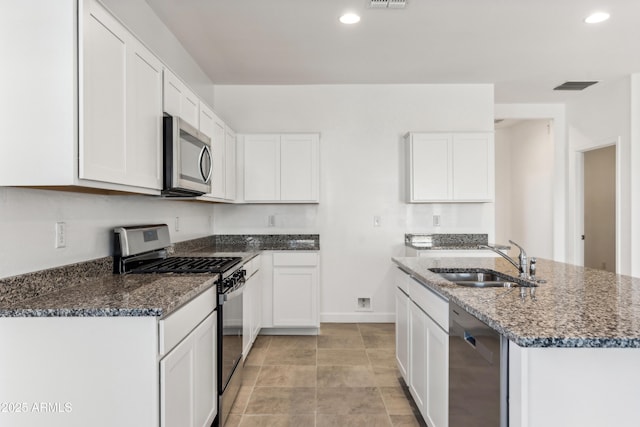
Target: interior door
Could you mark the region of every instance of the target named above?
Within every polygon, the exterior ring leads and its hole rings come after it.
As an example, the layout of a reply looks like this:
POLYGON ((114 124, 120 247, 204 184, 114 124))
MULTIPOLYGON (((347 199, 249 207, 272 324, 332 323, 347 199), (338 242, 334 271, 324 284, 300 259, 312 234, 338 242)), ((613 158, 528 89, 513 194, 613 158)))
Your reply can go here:
POLYGON ((616 268, 616 145, 584 152, 584 266, 614 272, 616 268))

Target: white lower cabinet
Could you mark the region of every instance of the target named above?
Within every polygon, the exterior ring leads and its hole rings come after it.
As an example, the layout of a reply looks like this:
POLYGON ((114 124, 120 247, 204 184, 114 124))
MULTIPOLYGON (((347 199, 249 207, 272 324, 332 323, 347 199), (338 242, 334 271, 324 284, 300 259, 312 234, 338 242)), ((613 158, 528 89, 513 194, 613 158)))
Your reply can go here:
POLYGON ((406 383, 409 383, 408 379, 409 367, 409 306, 410 302, 409 298, 400 288, 396 288, 396 357, 398 368, 406 383))
POLYGON ((319 251, 279 251, 277 252, 263 252, 261 264, 262 274, 262 331, 269 330, 265 333, 280 333, 276 330, 287 330, 291 328, 309 328, 317 330, 320 325, 319 317, 320 267, 319 251))
POLYGON ((160 347, 161 357, 164 349, 169 350, 160 361, 160 427, 209 427, 217 414, 216 352, 216 331, 217 323, 216 312, 211 308, 215 303, 215 292, 206 292, 161 322, 160 333, 161 340, 160 347), (169 349, 175 342, 179 342, 174 348, 169 349), (204 314, 206 318, 198 323, 204 314))
POLYGON ((427 381, 427 336, 426 314, 412 301, 409 305, 409 322, 410 326, 409 345, 410 349, 409 358, 409 389, 416 404, 423 416, 426 407, 427 381))
POLYGON ((216 350, 215 345, 216 323, 216 313, 213 312, 160 362, 161 400, 161 426, 166 427, 208 427, 216 416, 216 410, 217 390, 215 380, 215 366, 216 350))
POLYGON ((448 360, 449 356, 448 333, 448 302, 410 277, 398 268, 395 275, 396 295, 396 356, 398 367, 423 418, 430 427, 446 427, 448 423, 448 360))
POLYGON ((443 427, 448 425, 448 348, 448 333, 441 328, 428 316, 426 318, 426 348, 427 352, 426 361, 426 383, 427 387, 426 400, 423 415, 428 425, 432 427, 443 427))
POLYGON ((258 255, 246 264, 247 277, 243 299, 243 356, 246 358, 253 344, 259 333, 262 326, 262 286, 260 264, 262 256, 258 255))
POLYGON ((318 262, 316 253, 274 253, 273 258, 273 324, 277 327, 319 327, 319 309, 318 262))

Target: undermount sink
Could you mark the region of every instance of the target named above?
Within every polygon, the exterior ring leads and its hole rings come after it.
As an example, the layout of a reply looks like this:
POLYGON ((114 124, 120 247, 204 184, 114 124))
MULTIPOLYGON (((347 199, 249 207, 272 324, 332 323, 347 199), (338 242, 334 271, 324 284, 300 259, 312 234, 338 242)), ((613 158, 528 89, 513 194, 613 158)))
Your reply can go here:
POLYGON ((498 287, 534 287, 538 285, 534 283, 529 283, 525 284, 518 282, 513 278, 491 270, 448 269, 440 268, 434 268, 429 270, 439 275, 445 279, 455 284, 460 286, 481 288, 498 287))

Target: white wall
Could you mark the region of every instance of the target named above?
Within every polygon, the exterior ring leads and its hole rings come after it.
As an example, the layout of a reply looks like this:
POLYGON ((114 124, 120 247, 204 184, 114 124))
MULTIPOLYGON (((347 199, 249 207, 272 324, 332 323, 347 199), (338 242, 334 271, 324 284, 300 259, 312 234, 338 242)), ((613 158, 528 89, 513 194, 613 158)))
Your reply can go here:
POLYGON ((553 195, 552 199, 553 213, 553 260, 561 262, 574 262, 567 259, 568 247, 568 227, 574 222, 569 219, 567 208, 568 191, 567 176, 567 136, 566 109, 564 104, 495 104, 495 117, 501 119, 520 119, 531 120, 538 119, 551 120, 554 145, 553 164, 553 195))
POLYGON ((495 231, 495 243, 507 244, 508 240, 514 238, 511 234, 511 190, 512 186, 511 147, 512 138, 511 133, 511 127, 502 127, 496 128, 495 135, 495 231))
POLYGON ((110 196, 0 187, 0 274, 0 278, 112 255, 112 229, 116 226, 142 224, 167 223, 170 227, 171 241, 176 242, 210 235, 212 231, 212 208, 208 204, 174 201, 148 196, 110 196), (65 222, 67 231, 65 248, 55 249, 55 222, 65 222), (180 217, 180 231, 176 232, 174 228, 175 217, 180 217))
POLYGON ((632 249, 631 244, 632 221, 631 210, 631 90, 631 79, 627 77, 614 82, 598 84, 587 90, 578 98, 567 104, 567 114, 569 150, 568 155, 568 196, 568 217, 572 225, 567 231, 570 252, 568 258, 569 262, 581 265, 583 261, 583 245, 580 239, 583 221, 579 206, 583 202, 579 197, 581 190, 581 156, 583 151, 608 145, 618 142, 617 159, 618 172, 617 225, 617 272, 623 274, 631 274, 632 249))
POLYGON ((408 131, 493 131, 493 87, 489 85, 320 85, 316 86, 216 86, 215 107, 239 133, 272 132, 320 132, 321 180, 320 204, 303 206, 287 205, 215 206, 214 231, 219 235, 245 232, 266 233, 319 233, 322 253, 321 289, 321 314, 324 321, 372 320, 385 321, 393 320, 394 302, 391 284, 391 257, 404 255, 403 233, 425 231, 489 233, 493 239, 494 229, 493 204, 409 205, 404 203, 402 136, 408 131), (360 316, 355 312, 357 297, 372 297, 373 314, 360 316), (442 226, 437 231, 431 226, 433 212, 441 215, 442 226), (267 228, 267 216, 276 214, 276 227, 267 228), (373 227, 374 215, 381 215, 381 227, 373 227))
POLYGON ((497 234, 498 242, 506 242, 510 239, 518 243, 527 250, 528 255, 542 258, 553 259, 553 201, 554 145, 550 120, 523 120, 510 127, 497 130, 496 162, 496 228, 503 234, 497 234), (500 223, 504 218, 505 224, 500 223))

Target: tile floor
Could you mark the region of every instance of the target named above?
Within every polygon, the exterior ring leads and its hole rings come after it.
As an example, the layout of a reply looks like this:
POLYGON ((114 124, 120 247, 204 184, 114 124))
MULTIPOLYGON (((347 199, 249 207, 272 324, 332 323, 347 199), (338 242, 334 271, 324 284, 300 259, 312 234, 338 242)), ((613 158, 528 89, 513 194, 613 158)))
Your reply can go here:
POLYGON ((338 426, 342 427, 425 426, 396 367, 394 324, 340 324, 329 323, 321 325, 320 336, 259 336, 245 362, 244 382, 225 427, 266 426, 270 427, 289 426, 311 427, 338 426))

